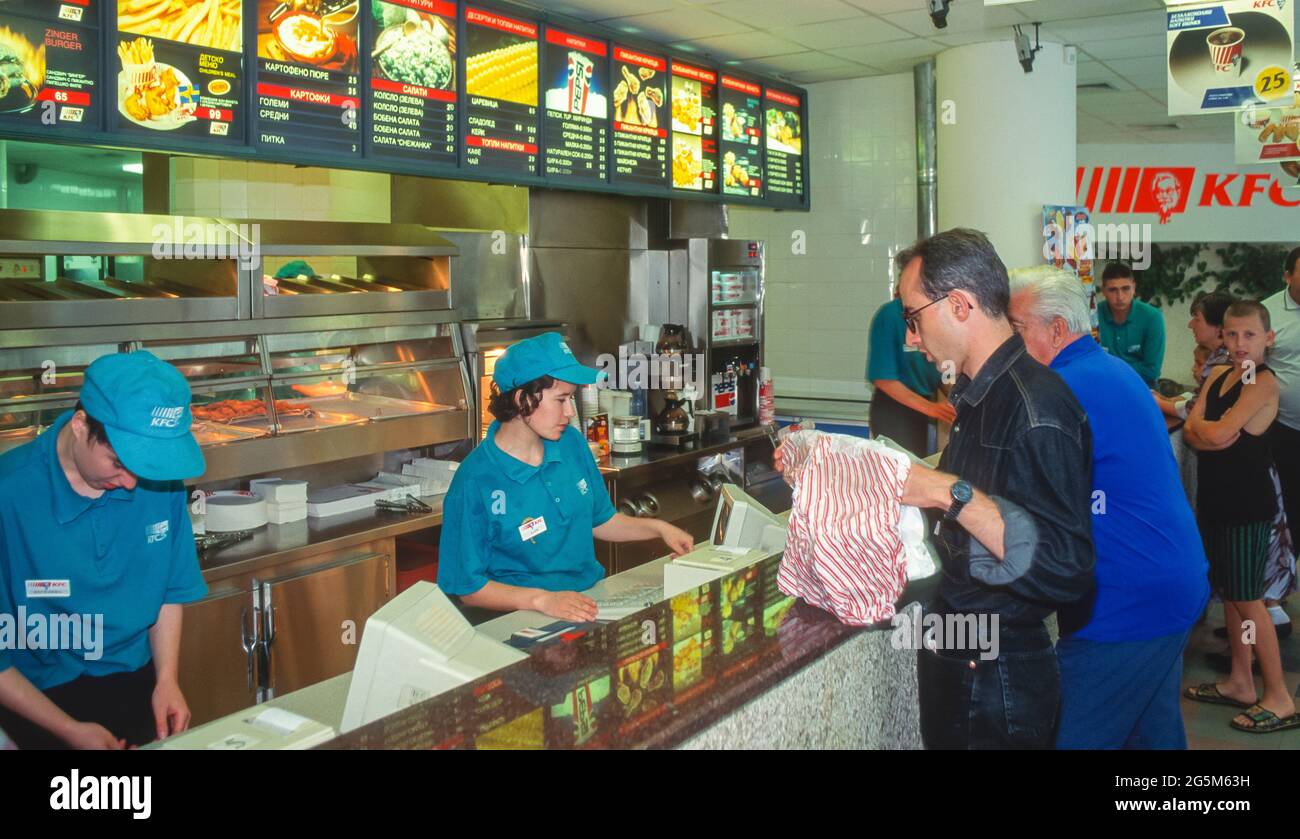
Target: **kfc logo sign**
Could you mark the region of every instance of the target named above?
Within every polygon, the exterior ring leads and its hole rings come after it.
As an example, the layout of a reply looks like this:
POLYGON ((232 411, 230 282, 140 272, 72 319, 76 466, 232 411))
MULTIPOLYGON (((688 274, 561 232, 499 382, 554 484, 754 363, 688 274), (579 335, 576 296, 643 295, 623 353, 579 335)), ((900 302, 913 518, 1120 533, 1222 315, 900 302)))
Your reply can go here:
POLYGON ((1076 179, 1077 200, 1095 213, 1148 213, 1157 215, 1160 224, 1168 224, 1172 217, 1185 211, 1190 201, 1195 200, 1198 207, 1248 208, 1254 206, 1257 199, 1270 201, 1276 206, 1286 208, 1300 207, 1300 196, 1289 199, 1283 190, 1283 183, 1269 173, 1239 174, 1205 173, 1199 176, 1195 167, 1078 167, 1076 179))

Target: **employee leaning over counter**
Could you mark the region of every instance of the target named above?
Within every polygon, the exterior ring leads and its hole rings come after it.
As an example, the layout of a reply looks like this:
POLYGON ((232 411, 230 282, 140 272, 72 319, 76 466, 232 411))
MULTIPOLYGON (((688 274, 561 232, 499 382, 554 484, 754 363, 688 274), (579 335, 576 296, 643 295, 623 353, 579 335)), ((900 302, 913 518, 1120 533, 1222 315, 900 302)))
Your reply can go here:
POLYGON ((460 595, 465 605, 496 610, 533 610, 566 620, 594 620, 597 610, 595 601, 579 593, 595 584, 605 574, 595 557, 592 535, 605 541, 622 542, 661 538, 678 556, 694 548, 691 535, 660 520, 635 518, 616 512, 584 436, 568 423, 574 415, 573 397, 577 386, 596 382, 597 370, 579 364, 558 333, 544 333, 511 346, 495 365, 490 410, 495 417, 484 440, 459 466, 446 497, 440 545, 438 583, 447 594, 460 595))
POLYGON ((0 727, 22 748, 117 748, 142 744, 186 729, 191 714, 177 682, 182 604, 202 598, 207 592, 198 564, 182 479, 202 474, 205 460, 190 431, 190 388, 178 371, 146 351, 103 356, 86 368, 79 403, 34 441, 0 456, 0 621, 10 624, 8 634, 0 623, 0 727))

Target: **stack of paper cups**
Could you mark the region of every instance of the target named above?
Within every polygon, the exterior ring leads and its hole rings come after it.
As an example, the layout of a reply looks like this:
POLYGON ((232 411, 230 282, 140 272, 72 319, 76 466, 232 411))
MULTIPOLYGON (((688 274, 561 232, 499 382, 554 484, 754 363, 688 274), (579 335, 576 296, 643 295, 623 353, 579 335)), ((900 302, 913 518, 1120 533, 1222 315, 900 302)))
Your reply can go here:
POLYGON ((591 384, 582 386, 581 395, 581 404, 583 419, 588 418, 595 415, 600 412, 600 390, 596 384, 591 384))

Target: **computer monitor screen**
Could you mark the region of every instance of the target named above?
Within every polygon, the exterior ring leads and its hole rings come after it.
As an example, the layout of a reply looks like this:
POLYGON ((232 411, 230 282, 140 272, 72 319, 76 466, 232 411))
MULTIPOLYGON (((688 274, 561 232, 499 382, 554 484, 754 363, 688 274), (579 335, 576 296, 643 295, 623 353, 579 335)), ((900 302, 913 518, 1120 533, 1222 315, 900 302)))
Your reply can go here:
POLYGON ((451 689, 527 657, 519 651, 476 632, 446 595, 434 584, 421 581, 397 596, 367 620, 343 715, 341 730, 346 732, 451 689))
POLYGON ((738 551, 761 550, 771 551, 783 548, 786 528, 785 522, 735 484, 724 484, 721 488, 712 532, 714 546, 733 549, 738 551))

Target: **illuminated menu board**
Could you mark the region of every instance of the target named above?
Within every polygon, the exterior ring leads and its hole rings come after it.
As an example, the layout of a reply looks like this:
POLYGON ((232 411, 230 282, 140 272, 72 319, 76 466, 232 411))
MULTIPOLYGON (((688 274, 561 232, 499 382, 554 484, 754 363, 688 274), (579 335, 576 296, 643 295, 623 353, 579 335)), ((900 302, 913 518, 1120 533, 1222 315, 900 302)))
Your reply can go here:
POLYGON ((538 24, 467 6, 464 49, 466 56, 466 165, 472 169, 478 168, 520 175, 533 175, 537 173, 539 154, 537 117, 539 80, 538 24))
POLYGON ((604 181, 607 177, 607 145, 609 118, 609 62, 606 42, 548 27, 545 39, 545 99, 544 103, 545 175, 604 181))
POLYGON ((457 125, 456 56, 457 9, 454 3, 441 0, 373 0, 368 6, 373 22, 370 55, 368 154, 378 157, 455 165, 457 161, 457 125))
POLYGON ((803 114, 800 96, 767 87, 764 98, 764 111, 766 146, 766 184, 767 196, 772 203, 800 205, 804 201, 803 114))
POLYGON ((671 69, 672 188, 704 192, 717 192, 716 173, 718 158, 717 119, 717 75, 714 71, 673 61, 671 69))
POLYGON ((720 86, 721 115, 719 132, 721 153, 720 178, 723 195, 761 197, 763 177, 762 166, 763 142, 761 86, 756 83, 722 74, 720 86))
POLYGON ((97 0, 9 0, 0 5, 0 124, 52 130, 70 128, 91 131, 99 128, 102 90, 98 82, 100 38, 97 0))
POLYGON ((664 58, 615 46, 610 76, 614 111, 613 155, 614 163, 611 178, 614 182, 663 187, 667 180, 667 108, 666 103, 667 63, 664 58))
POLYGON ((300 5, 276 0, 257 0, 257 60, 254 144, 289 154, 352 158, 361 157, 358 42, 360 4, 352 4, 321 16, 334 4, 316 3, 300 5))
POLYGON ((220 145, 244 144, 243 6, 239 0, 116 0, 117 43, 116 58, 110 65, 116 73, 116 110, 113 124, 121 131, 155 137, 175 137, 220 145))

